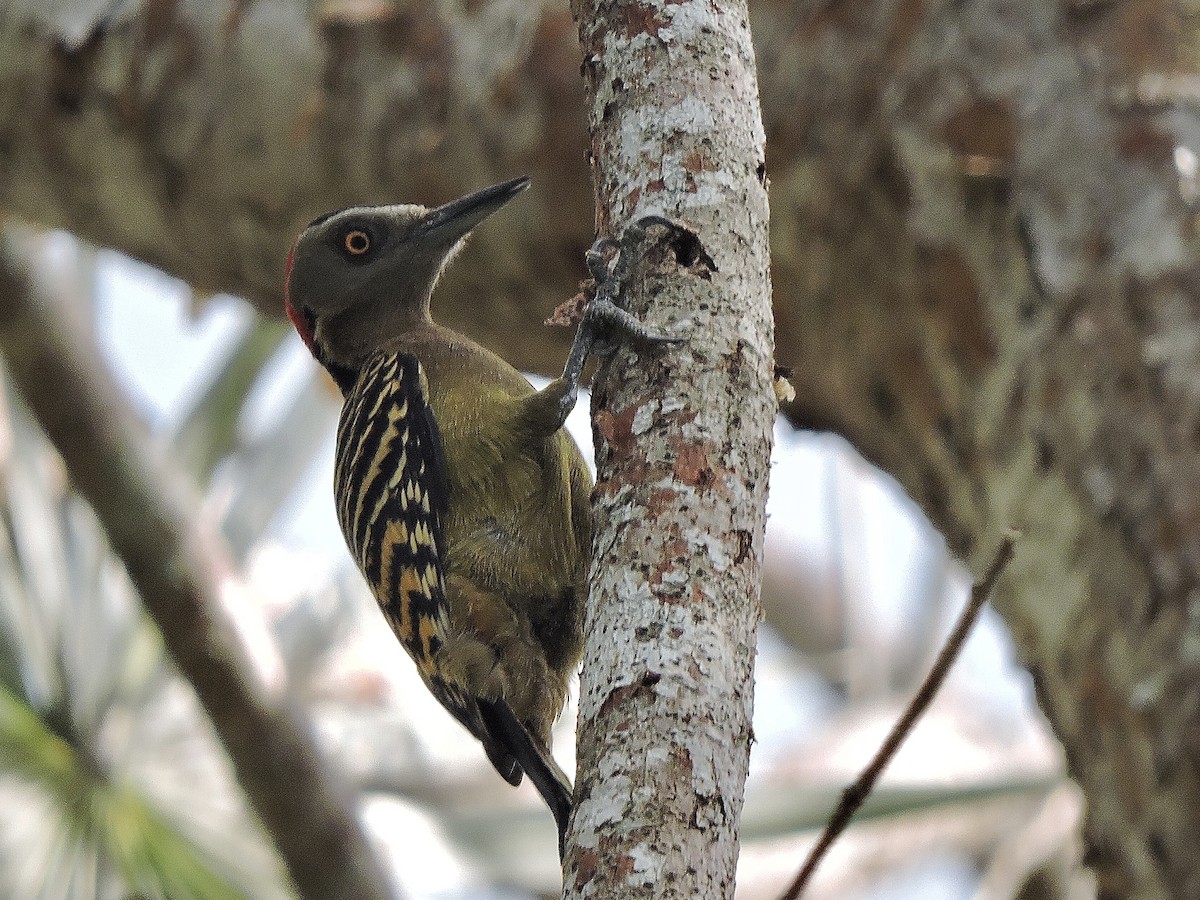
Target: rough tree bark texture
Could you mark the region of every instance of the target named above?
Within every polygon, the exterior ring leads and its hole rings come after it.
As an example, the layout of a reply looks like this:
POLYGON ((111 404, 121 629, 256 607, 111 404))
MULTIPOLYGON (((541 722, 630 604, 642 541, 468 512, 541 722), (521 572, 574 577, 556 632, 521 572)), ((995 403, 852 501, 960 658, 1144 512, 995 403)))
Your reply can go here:
MULTIPOLYGON (((1197 21, 1170 0, 1041 4, 1012 0, 873 0, 859 3, 758 0, 753 8, 772 187, 777 357, 797 369, 794 422, 840 431, 902 483, 964 557, 1009 523, 1027 532, 998 602, 1086 796, 1089 855, 1106 897, 1200 896, 1200 772, 1200 693, 1196 639, 1200 560, 1198 452, 1200 357, 1194 174, 1181 180, 1172 155, 1193 166, 1197 139, 1194 84, 1175 79, 1191 71, 1197 21)), ((535 194, 518 229, 490 229, 456 267, 438 314, 530 369, 553 375, 566 339, 536 330, 545 311, 574 290, 581 252, 591 240, 578 53, 571 19, 560 3, 325 4, 309 26, 299 5, 273 0, 226 8, 207 2, 52 5, 11 0, 0 9, 0 206, 143 256, 204 286, 242 292, 263 308, 275 307, 284 251, 294 228, 321 209, 364 198, 445 199, 519 170, 535 174, 535 194), (496 308, 471 303, 484 279, 496 308)))
POLYGON ((799 69, 800 91, 787 99, 805 112, 768 135, 772 152, 796 160, 794 190, 775 188, 777 237, 794 245, 775 268, 782 362, 797 365, 798 415, 842 431, 899 479, 965 558, 1007 524, 1027 534, 997 600, 1087 799, 1087 861, 1099 874, 1102 897, 1200 897, 1200 756, 1200 601, 1200 331, 1194 210, 1185 202, 1172 158, 1176 145, 1195 140, 1195 113, 1171 102, 1154 80, 1178 73, 1185 22, 1168 3, 1076 7, 991 1, 960 4, 839 5, 810 17, 781 2, 763 10, 778 19, 764 34, 802 28, 804 56, 782 41, 761 53, 766 69, 799 69), (876 72, 871 82, 829 83, 830 73, 876 72))
POLYGON ((592 388, 598 469, 592 566, 579 711, 579 764, 571 841, 564 869, 565 897, 732 898, 744 785, 749 763, 755 651, 770 445, 776 403, 771 384, 773 357, 764 147, 747 7, 738 2, 577 2, 572 5, 578 20, 589 106, 599 233, 614 235, 650 213, 686 220, 700 238, 651 229, 645 262, 629 298, 630 309, 660 330, 687 336, 677 348, 624 348, 601 366, 592 388))

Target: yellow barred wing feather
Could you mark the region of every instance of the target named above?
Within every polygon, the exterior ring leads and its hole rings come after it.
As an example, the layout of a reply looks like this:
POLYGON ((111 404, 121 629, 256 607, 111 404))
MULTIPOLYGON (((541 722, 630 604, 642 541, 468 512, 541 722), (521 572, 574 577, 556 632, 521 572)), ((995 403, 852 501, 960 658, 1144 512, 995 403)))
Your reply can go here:
POLYGON ((335 470, 335 496, 339 522, 349 548, 372 589, 387 621, 437 699, 482 742, 500 772, 511 779, 514 762, 500 749, 481 718, 478 702, 458 685, 446 682, 437 671, 437 652, 446 642, 450 626, 444 569, 445 552, 442 530, 447 492, 444 456, 437 425, 428 406, 425 376, 418 360, 411 355, 380 353, 367 360, 345 402, 338 428, 335 470))

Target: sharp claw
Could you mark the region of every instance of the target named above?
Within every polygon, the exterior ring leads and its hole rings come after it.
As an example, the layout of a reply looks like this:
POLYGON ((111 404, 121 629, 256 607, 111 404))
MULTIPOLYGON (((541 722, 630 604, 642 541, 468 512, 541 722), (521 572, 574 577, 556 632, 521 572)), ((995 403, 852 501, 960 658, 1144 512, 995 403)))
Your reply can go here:
POLYGON ((650 214, 643 217, 637 221, 637 225, 643 230, 647 229, 652 225, 659 225, 672 230, 676 230, 684 227, 679 222, 659 214, 650 214))
POLYGON ((596 239, 588 252, 602 256, 609 250, 614 250, 619 249, 619 242, 613 238, 606 236, 601 236, 596 239))
POLYGON ((612 238, 601 236, 596 239, 591 247, 585 254, 585 262, 590 275, 598 285, 603 284, 608 278, 613 258, 620 250, 620 245, 612 238), (610 256, 611 251, 614 255, 610 256))
POLYGON ((591 332, 589 339, 592 345, 592 351, 598 354, 606 355, 614 350, 618 342, 606 335, 615 331, 628 338, 650 345, 675 344, 683 342, 684 338, 675 336, 668 336, 652 330, 629 312, 616 305, 612 300, 605 296, 597 296, 587 307, 581 327, 591 332))

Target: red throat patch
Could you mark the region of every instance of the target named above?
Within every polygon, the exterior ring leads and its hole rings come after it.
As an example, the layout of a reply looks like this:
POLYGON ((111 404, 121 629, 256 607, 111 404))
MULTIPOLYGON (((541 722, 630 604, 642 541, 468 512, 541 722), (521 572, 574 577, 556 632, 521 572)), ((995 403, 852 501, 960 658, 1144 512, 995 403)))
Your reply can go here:
POLYGON ((295 252, 295 243, 288 253, 285 269, 284 297, 286 314, 310 352, 316 355, 315 339, 312 318, 293 305, 290 294, 290 288, 295 252))

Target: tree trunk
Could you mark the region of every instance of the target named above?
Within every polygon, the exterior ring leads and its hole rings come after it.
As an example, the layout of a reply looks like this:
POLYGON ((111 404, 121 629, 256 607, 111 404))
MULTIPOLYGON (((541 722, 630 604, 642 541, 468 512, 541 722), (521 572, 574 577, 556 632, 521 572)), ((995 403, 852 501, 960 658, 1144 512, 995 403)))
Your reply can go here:
MULTIPOLYGON (((1153 75, 1175 71, 1184 22, 1168 4, 1060 7, 994 2, 872 5, 805 20, 803 64, 792 45, 763 48, 764 84, 805 86, 788 100, 806 113, 770 134, 772 158, 788 160, 804 180, 774 205, 792 247, 776 259, 780 362, 796 367, 797 419, 841 431, 902 483, 963 556, 970 559, 1007 525, 1026 534, 996 599, 1087 800, 1085 837, 1102 898, 1200 897, 1200 768, 1200 671, 1195 639, 1200 581, 1200 313, 1194 219, 1174 157, 1186 118, 1153 75)), ((794 8, 781 2, 763 11, 793 21, 794 8)))
POLYGON ((580 699, 577 804, 564 874, 565 897, 733 897, 743 790, 749 762, 755 650, 771 431, 776 405, 771 383, 773 356, 763 138, 749 25, 745 4, 575 2, 587 87, 599 233, 617 235, 649 213, 684 220, 695 235, 650 226, 643 263, 626 298, 632 311, 662 331, 686 336, 686 343, 667 348, 624 347, 602 366, 592 387, 598 465, 593 559, 580 699))

